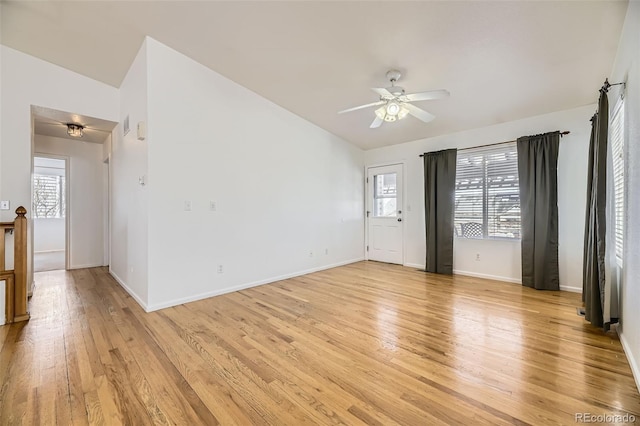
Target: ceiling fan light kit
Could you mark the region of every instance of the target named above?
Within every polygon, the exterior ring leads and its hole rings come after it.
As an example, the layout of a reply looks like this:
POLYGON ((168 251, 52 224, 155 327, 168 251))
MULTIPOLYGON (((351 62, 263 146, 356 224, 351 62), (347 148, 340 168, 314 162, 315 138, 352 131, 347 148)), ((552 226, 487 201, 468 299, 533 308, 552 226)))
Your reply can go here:
POLYGON ((372 90, 379 95, 379 101, 347 109, 339 112, 340 113, 349 112, 374 106, 381 106, 374 111, 376 117, 369 127, 373 128, 377 128, 384 122, 392 122, 403 119, 408 115, 411 115, 426 123, 434 119, 435 116, 424 110, 410 103, 412 102, 445 98, 449 96, 449 92, 444 89, 421 92, 410 94, 405 94, 404 88, 394 85, 402 75, 400 71, 393 69, 385 73, 392 86, 385 88, 373 88, 372 90))
POLYGON ((83 137, 84 133, 84 127, 81 125, 73 123, 67 123, 67 134, 70 136, 79 138, 83 137))

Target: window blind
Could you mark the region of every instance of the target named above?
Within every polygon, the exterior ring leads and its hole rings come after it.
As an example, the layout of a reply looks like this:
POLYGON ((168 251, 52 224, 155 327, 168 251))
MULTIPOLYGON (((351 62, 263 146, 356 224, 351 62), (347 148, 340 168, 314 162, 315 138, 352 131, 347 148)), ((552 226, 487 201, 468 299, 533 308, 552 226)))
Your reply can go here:
POLYGON ((458 151, 457 159, 454 222, 457 236, 467 238, 520 238, 520 207, 517 162, 517 147, 515 141, 491 146, 474 148, 458 151))
POLYGON ((610 138, 612 153, 614 193, 615 229, 615 237, 616 241, 615 245, 616 253, 619 262, 623 261, 622 260, 624 244, 624 206, 625 202, 624 197, 624 102, 621 98, 614 109, 610 122, 610 138))

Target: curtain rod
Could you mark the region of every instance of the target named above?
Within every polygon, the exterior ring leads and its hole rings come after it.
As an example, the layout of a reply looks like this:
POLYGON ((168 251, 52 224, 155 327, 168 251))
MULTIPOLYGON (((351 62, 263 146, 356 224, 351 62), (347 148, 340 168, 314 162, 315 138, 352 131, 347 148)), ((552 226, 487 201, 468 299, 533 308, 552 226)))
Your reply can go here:
MULTIPOLYGON (((457 151, 463 151, 471 149, 481 148, 486 147, 498 145, 515 142, 515 140, 510 140, 512 141, 507 141, 489 144, 482 145, 471 147, 460 149, 457 151)), ((570 131, 561 131, 563 132, 559 132, 561 137, 565 135, 570 134, 570 131)), ((419 157, 424 157, 424 154, 420 154, 419 157)))
POLYGON ((610 87, 619 85, 623 85, 623 91, 626 87, 626 82, 612 83, 614 84, 612 84, 608 82, 608 78, 606 78, 604 83, 601 89, 601 91, 603 91, 607 92, 610 87))

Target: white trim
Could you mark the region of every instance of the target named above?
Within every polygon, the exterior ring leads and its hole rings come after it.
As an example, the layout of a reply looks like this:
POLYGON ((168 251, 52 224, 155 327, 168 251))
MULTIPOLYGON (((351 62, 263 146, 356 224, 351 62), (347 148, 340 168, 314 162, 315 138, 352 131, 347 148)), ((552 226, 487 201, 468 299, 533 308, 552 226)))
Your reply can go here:
POLYGON ((137 294, 120 279, 116 273, 111 270, 111 268, 110 267, 109 273, 119 284, 145 311, 146 312, 150 312, 150 311, 147 306, 137 294))
POLYGON ((84 269, 102 267, 106 265, 101 264, 103 263, 99 263, 97 264, 93 264, 77 265, 69 266, 68 270, 84 269))
POLYGON ((619 328, 618 331, 619 337, 625 354, 631 369, 637 388, 640 392, 640 365, 638 364, 638 360, 635 359, 633 355, 634 355, 627 341, 623 332, 622 333, 619 328))
POLYGON ((560 290, 563 291, 571 292, 576 293, 582 293, 582 288, 580 287, 568 286, 560 285, 560 290))
MULTIPOLYGON (((519 284, 522 284, 521 279, 517 279, 506 277, 479 273, 468 271, 457 270, 453 270, 453 275, 459 275, 479 278, 488 279, 504 282, 519 284)), ((424 270, 427 265, 421 264, 407 263, 403 265, 405 266, 424 270)))
POLYGON ((364 257, 358 258, 318 267, 296 272, 247 283, 203 293, 174 300, 155 304, 151 304, 144 309, 148 312, 152 312, 158 310, 212 297, 245 289, 259 286, 320 271, 358 262, 363 261, 364 257))
POLYGON ((518 284, 522 284, 521 279, 499 276, 489 274, 485 274, 468 271, 453 270, 453 274, 473 277, 489 279, 506 282, 518 284))
MULTIPOLYGON (((517 279, 487 274, 484 274, 466 271, 454 270, 453 273, 457 275, 460 275, 473 277, 490 279, 505 282, 518 284, 522 284, 521 280, 517 279)), ((559 290, 569 292, 582 293, 582 287, 565 286, 561 285, 559 290)), ((403 266, 415 268, 423 270, 425 269, 425 265, 422 264, 406 263, 403 266)))
POLYGON ((61 252, 65 252, 65 250, 63 249, 58 249, 56 250, 50 250, 34 251, 34 254, 51 253, 61 252))

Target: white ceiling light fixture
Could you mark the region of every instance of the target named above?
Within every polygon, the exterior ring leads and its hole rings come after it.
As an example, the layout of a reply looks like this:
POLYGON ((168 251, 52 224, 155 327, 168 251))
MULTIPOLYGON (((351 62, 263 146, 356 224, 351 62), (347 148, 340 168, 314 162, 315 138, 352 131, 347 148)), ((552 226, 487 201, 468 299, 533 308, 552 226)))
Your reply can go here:
POLYGON ((386 107, 386 111, 388 115, 394 116, 398 115, 398 114, 400 110, 400 105, 396 102, 389 102, 386 107))
POLYGON ((376 117, 369 127, 373 128, 377 128, 384 122, 392 122, 403 119, 409 114, 417 118, 426 123, 434 119, 435 116, 411 104, 411 102, 445 98, 449 96, 448 90, 435 90, 410 94, 405 94, 404 88, 394 85, 402 74, 397 70, 389 70, 386 74, 387 79, 391 82, 391 86, 386 88, 377 88, 371 89, 379 95, 379 101, 347 109, 338 113, 343 113, 357 110, 373 106, 382 106, 375 110, 376 117))
POLYGON ((79 138, 83 137, 84 133, 84 126, 78 124, 72 123, 67 123, 67 134, 70 136, 79 138))
POLYGON ((398 103, 394 102, 389 102, 388 104, 379 108, 375 111, 375 115, 381 120, 388 122, 393 122, 397 120, 401 120, 409 114, 409 110, 404 106, 398 103))

